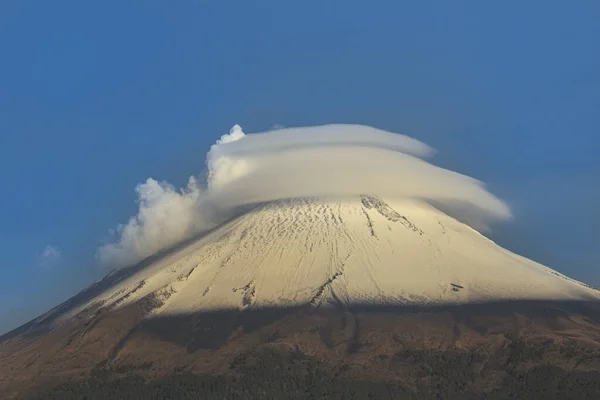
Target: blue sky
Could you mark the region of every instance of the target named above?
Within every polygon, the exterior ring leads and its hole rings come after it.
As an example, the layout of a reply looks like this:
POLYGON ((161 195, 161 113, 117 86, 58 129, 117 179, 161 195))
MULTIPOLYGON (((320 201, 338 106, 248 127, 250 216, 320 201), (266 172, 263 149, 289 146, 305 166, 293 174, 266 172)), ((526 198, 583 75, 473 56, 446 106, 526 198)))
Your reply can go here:
POLYGON ((0 332, 26 321, 67 298, 103 274, 94 264, 94 253, 112 228, 136 212, 134 186, 150 176, 182 186, 190 174, 202 172, 208 147, 236 122, 248 132, 266 130, 274 125, 297 126, 336 122, 364 124, 413 136, 439 150, 434 163, 481 179, 511 206, 516 220, 495 226, 491 237, 503 246, 591 284, 600 286, 598 231, 600 224, 600 3, 595 1, 565 2, 452 2, 266 1, 197 1, 169 2, 66 2, 3 2, 0 6, 0 327, 0 332))

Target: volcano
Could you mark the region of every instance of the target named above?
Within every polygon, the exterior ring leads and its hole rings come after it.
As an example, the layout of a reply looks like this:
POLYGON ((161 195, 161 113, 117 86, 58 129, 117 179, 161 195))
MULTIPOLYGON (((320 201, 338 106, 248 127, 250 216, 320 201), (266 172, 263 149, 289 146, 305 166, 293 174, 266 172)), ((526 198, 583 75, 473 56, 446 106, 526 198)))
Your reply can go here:
POLYGON ((349 398, 548 398, 549 393, 560 394, 560 398, 600 398, 600 292, 547 267, 506 250, 468 226, 422 201, 364 195, 344 198, 299 198, 255 204, 211 231, 131 267, 116 270, 62 304, 0 339, 0 391, 8 398, 137 398, 349 398))

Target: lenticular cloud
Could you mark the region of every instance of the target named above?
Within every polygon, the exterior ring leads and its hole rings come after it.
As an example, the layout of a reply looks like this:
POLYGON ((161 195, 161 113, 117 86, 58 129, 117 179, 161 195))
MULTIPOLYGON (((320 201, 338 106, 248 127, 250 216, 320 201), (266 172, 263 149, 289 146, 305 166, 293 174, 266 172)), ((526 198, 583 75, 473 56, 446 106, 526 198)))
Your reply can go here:
POLYGON ((476 210, 481 221, 511 218, 510 210, 502 201, 487 191, 481 182, 467 176, 435 166, 424 160, 435 154, 432 148, 410 137, 365 126, 336 124, 323 126, 280 129, 262 133, 245 134, 240 126, 236 125, 213 145, 207 155, 208 174, 205 187, 201 188, 193 176, 187 187, 179 190, 166 183, 151 179, 137 187, 139 211, 128 223, 119 227, 117 240, 98 249, 98 257, 103 263, 118 267, 131 264, 216 225, 227 212, 243 205, 288 198, 324 196, 352 196, 368 193, 385 197, 416 198, 457 210, 476 210))

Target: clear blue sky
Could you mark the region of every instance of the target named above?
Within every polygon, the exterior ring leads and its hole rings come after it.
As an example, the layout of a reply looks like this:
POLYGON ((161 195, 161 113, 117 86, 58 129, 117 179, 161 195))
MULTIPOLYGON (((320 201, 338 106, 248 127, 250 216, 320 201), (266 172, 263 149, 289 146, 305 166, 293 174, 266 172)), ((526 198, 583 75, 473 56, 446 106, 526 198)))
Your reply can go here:
POLYGON ((365 124, 411 135, 440 150, 433 162, 488 182, 490 189, 511 204, 516 220, 495 227, 492 238, 504 246, 593 285, 600 284, 600 1, 471 2, 327 1, 111 1, 3 1, 0 10, 0 332, 17 325, 71 296, 101 274, 93 265, 94 251, 112 228, 136 212, 134 186, 150 176, 180 184, 204 168, 204 156, 215 139, 237 122, 248 132, 265 130, 276 124, 295 126, 337 122, 365 124))

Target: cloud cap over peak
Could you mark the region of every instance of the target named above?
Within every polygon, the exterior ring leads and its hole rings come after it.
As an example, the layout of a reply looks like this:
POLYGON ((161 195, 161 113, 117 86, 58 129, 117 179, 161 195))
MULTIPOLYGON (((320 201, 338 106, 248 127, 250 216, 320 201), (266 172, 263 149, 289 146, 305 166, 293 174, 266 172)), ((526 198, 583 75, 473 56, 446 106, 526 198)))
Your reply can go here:
POLYGON ((369 193, 387 197, 420 199, 444 206, 460 215, 465 210, 477 210, 477 229, 486 225, 487 221, 511 218, 511 211, 505 203, 486 190, 482 182, 464 175, 438 167, 424 160, 435 153, 431 147, 411 137, 360 125, 333 124, 313 127, 285 128, 259 133, 245 134, 240 126, 236 125, 213 145, 207 155, 206 162, 208 167, 207 188, 200 188, 193 176, 187 187, 179 191, 165 182, 160 183, 151 179, 137 187, 139 211, 127 224, 119 227, 117 240, 100 248, 97 255, 103 262, 118 266, 135 262, 215 225, 215 215, 223 216, 240 205, 298 197, 333 196, 350 196, 369 193))
POLYGON ((330 147, 341 146, 372 147, 388 149, 420 157, 427 157, 433 154, 434 150, 427 145, 406 135, 393 133, 364 125, 340 124, 330 124, 319 126, 275 129, 264 132, 245 135, 240 126, 236 124, 227 135, 223 135, 219 141, 212 147, 211 151, 217 151, 221 147, 229 154, 244 154, 260 152, 273 152, 306 147, 311 148, 332 146, 330 147))

